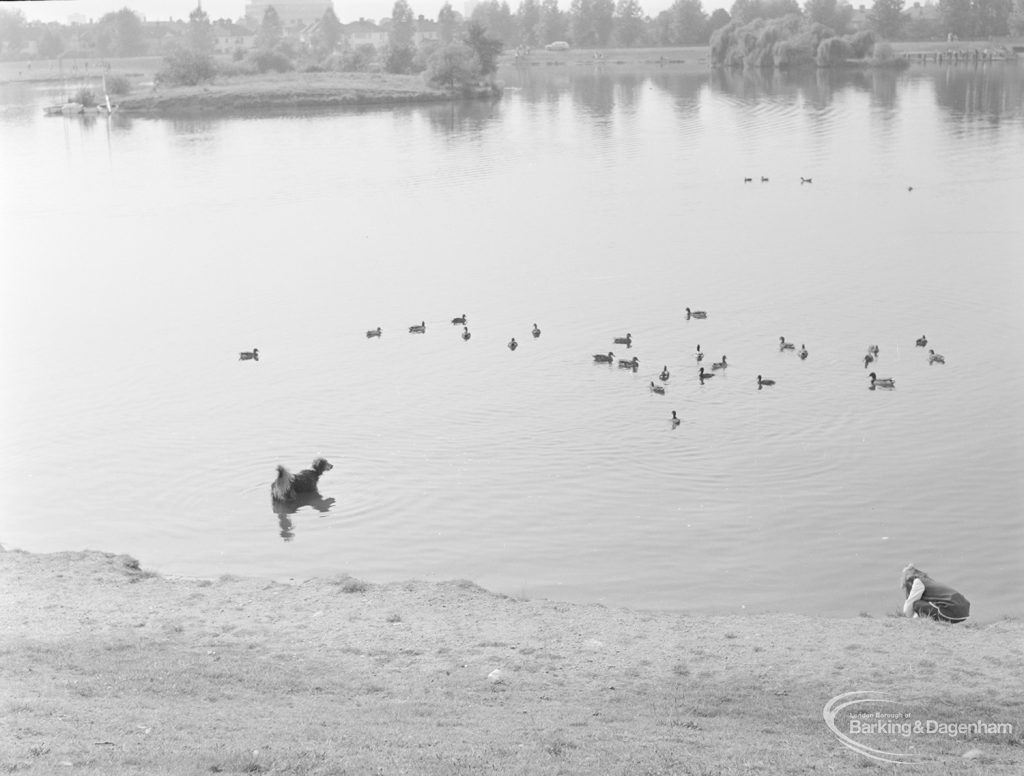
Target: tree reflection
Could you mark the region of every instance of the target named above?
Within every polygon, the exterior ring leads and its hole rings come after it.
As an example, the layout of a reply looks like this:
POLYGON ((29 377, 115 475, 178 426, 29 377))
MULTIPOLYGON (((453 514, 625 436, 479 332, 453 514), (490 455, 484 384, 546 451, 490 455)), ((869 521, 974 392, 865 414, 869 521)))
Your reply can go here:
POLYGON ((455 101, 426 107, 421 109, 432 129, 446 135, 472 135, 481 133, 490 124, 501 119, 501 101, 481 100, 467 100, 465 101, 455 101))
POLYGON ((1024 104, 1024 80, 1018 66, 1013 63, 976 63, 967 65, 950 65, 935 74, 934 83, 937 103, 950 111, 950 115, 955 118, 983 117, 997 123, 1004 116, 1020 115, 1024 104))

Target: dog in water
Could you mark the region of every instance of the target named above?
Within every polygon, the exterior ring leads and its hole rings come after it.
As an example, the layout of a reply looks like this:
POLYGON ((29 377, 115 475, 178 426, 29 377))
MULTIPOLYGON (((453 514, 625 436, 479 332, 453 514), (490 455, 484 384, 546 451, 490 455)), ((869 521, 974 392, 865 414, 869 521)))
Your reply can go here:
POLYGON ((271 493, 273 501, 290 501, 302 495, 314 494, 318 492, 318 480, 323 473, 332 469, 332 465, 324 457, 317 457, 313 462, 311 469, 307 469, 295 474, 290 473, 285 467, 278 465, 277 470, 278 474, 276 479, 271 486, 271 493))

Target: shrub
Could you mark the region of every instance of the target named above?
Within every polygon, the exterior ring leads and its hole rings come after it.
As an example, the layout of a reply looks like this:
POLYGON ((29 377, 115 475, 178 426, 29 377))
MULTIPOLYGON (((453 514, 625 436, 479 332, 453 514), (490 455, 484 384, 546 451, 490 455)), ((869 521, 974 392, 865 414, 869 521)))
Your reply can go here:
POLYGON ((178 48, 165 57, 163 69, 156 76, 157 82, 173 85, 194 85, 212 79, 216 73, 216 66, 212 56, 178 48))
POLYGON ((429 84, 454 89, 465 89, 477 81, 481 75, 481 66, 476 53, 465 43, 456 41, 437 49, 427 62, 426 77, 429 84))
POLYGON ((268 51, 265 50, 256 52, 252 55, 251 60, 259 73, 265 73, 271 71, 282 73, 294 70, 294 66, 291 60, 282 52, 276 50, 268 51))
POLYGON ((85 107, 89 108, 97 105, 98 101, 96 93, 90 87, 83 87, 76 92, 72 101, 81 104, 85 107))
POLYGON ((389 45, 386 50, 383 58, 384 62, 384 66, 387 72, 395 74, 403 74, 412 72, 413 59, 415 55, 415 50, 410 46, 401 46, 389 45))
POLYGON ((886 41, 881 41, 874 44, 872 56, 872 61, 877 64, 883 64, 893 61, 896 57, 892 45, 886 41))
POLYGON ((106 75, 105 81, 106 87, 106 92, 113 95, 122 96, 129 93, 131 89, 131 85, 129 80, 126 76, 119 74, 106 75))
POLYGON ((848 39, 853 52, 853 58, 864 59, 872 51, 877 39, 873 31, 868 30, 864 30, 856 33, 848 39))

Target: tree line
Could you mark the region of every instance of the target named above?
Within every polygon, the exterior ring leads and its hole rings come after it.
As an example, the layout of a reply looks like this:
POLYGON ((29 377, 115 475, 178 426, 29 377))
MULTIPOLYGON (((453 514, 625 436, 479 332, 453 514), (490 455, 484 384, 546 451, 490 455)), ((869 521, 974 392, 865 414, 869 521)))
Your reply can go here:
MULTIPOLYGON (((677 0, 667 9, 654 16, 646 14, 639 0, 562 0, 564 9, 557 0, 521 0, 514 11, 508 0, 485 0, 478 2, 467 19, 446 1, 434 20, 415 15, 408 0, 396 0, 391 16, 379 23, 401 50, 424 20, 435 26, 441 45, 464 39, 471 24, 478 25, 489 38, 498 41, 504 49, 530 49, 563 40, 577 48, 707 45, 713 33, 730 22, 747 23, 757 18, 772 19, 794 14, 832 28, 838 34, 852 34, 855 11, 850 4, 836 0, 805 0, 802 6, 795 0, 734 0, 730 9, 705 12, 701 0, 677 0)), ((39 58, 79 55, 82 49, 103 56, 130 56, 165 53, 181 45, 190 28, 185 23, 146 25, 135 11, 125 7, 89 24, 69 26, 55 23, 27 22, 20 9, 0 9, 0 56, 22 58, 26 43, 33 42, 39 58)), ((963 40, 1024 34, 1024 0, 939 0, 930 7, 935 13, 908 15, 907 0, 873 0, 867 15, 866 28, 889 40, 941 40, 952 34, 963 40)), ((343 25, 329 7, 317 32, 318 40, 304 44, 333 50, 344 45, 343 25)), ((278 36, 262 19, 256 34, 278 36)), ((213 23, 235 28, 232 20, 218 19, 213 23)), ((204 13, 198 5, 193 14, 204 13)))

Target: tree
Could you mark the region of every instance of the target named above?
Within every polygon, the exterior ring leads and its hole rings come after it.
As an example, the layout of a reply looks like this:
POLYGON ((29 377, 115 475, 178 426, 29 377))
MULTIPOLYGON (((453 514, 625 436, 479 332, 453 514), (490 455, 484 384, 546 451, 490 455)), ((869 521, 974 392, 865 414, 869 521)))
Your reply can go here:
POLYGON ((20 53, 24 42, 26 22, 25 17, 20 9, 11 11, 4 9, 0 9, 0 52, 4 49, 14 53, 20 53))
POLYGON ((905 18, 903 14, 904 0, 875 0, 869 16, 872 26, 883 39, 893 40, 899 37, 905 18))
POLYGON ((506 46, 515 45, 518 39, 517 23, 507 2, 495 0, 484 0, 475 6, 470 16, 470 20, 479 24, 485 29, 490 36, 499 40, 506 46))
POLYGON ((939 12, 946 32, 951 33, 962 39, 968 39, 974 34, 974 27, 972 15, 971 0, 939 0, 939 12))
POLYGON ((134 11, 126 7, 117 11, 105 14, 100 20, 97 26, 97 44, 101 49, 107 49, 107 53, 119 56, 134 56, 143 53, 146 47, 141 19, 134 11))
POLYGON ((735 0, 730 11, 731 20, 744 24, 759 18, 768 19, 779 18, 791 14, 801 14, 800 8, 796 0, 735 0))
POLYGON ((708 36, 728 24, 731 20, 729 13, 721 7, 713 11, 708 20, 707 25, 708 36))
POLYGON ((672 6, 657 17, 655 24, 657 42, 663 45, 697 45, 707 42, 708 28, 708 18, 703 10, 701 0, 675 0, 672 6))
MULTIPOLYGON (((804 6, 804 15, 809 21, 819 23, 830 28, 838 35, 846 34, 852 17, 852 6, 845 3, 841 3, 837 0, 807 0, 804 6)), ((835 52, 831 50, 826 54, 831 55, 835 52)))
POLYGON ((190 13, 188 27, 186 35, 186 45, 192 51, 199 54, 211 54, 214 48, 212 28, 208 15, 202 9, 200 4, 190 13))
POLYGON ((41 36, 38 45, 38 52, 41 57, 49 59, 56 58, 64 51, 65 45, 59 29, 47 28, 41 36))
POLYGON ((516 13, 516 22, 519 33, 519 42, 529 47, 535 47, 539 41, 541 13, 541 7, 536 0, 523 0, 516 13))
POLYGON ((495 73, 497 69, 497 59, 503 48, 501 41, 488 36, 485 29, 479 23, 470 21, 464 37, 464 43, 474 51, 480 63, 480 71, 483 76, 495 73))
POLYGON ((614 14, 614 5, 613 0, 573 0, 568 13, 571 36, 575 45, 579 47, 598 47, 607 45, 612 30, 614 14))
POLYGON ((614 34, 616 42, 621 46, 629 47, 637 44, 643 36, 644 30, 644 14, 638 0, 618 0, 615 10, 614 23, 614 34))
POLYGON ((449 1, 440 10, 438 14, 439 38, 442 44, 447 44, 452 42, 455 38, 456 31, 460 20, 460 16, 452 7, 449 1))
POLYGON ((343 30, 341 23, 334 11, 332 6, 328 6, 320 20, 320 25, 317 31, 317 46, 326 52, 332 52, 337 46, 341 39, 343 30))
POLYGON ((266 8, 256 38, 256 47, 262 51, 268 51, 273 49, 280 43, 283 38, 283 26, 279 16, 275 8, 271 5, 266 8))
POLYGON ((538 36, 540 44, 545 44, 553 42, 563 40, 567 37, 568 24, 564 13, 558 8, 558 0, 543 0, 541 7, 540 31, 538 36))
POLYGON ((1014 0, 1012 8, 1008 18, 1008 26, 1012 34, 1017 35, 1024 35, 1024 0, 1014 0))
POLYGON ((981 38, 988 38, 1007 35, 1009 31, 1009 17, 1012 9, 1011 0, 976 0, 974 5, 975 13, 975 34, 981 38))
POLYGON ((465 42, 455 41, 439 48, 432 54, 427 63, 427 76, 428 82, 434 85, 447 87, 451 89, 466 87, 478 80, 481 74, 481 66, 476 54, 465 42))
POLYGON ((389 43, 394 48, 412 48, 415 31, 415 16, 407 0, 396 0, 392 9, 391 24, 389 35, 389 43))

